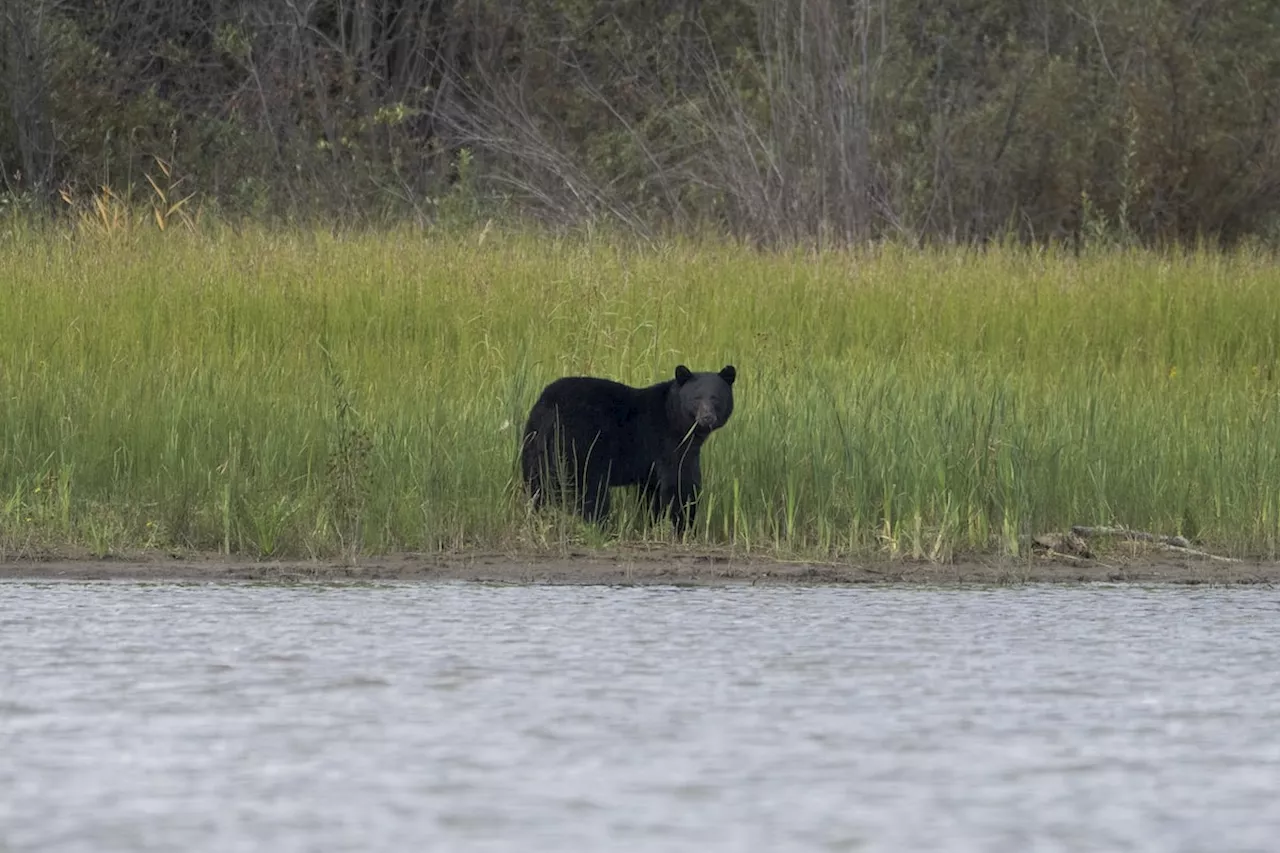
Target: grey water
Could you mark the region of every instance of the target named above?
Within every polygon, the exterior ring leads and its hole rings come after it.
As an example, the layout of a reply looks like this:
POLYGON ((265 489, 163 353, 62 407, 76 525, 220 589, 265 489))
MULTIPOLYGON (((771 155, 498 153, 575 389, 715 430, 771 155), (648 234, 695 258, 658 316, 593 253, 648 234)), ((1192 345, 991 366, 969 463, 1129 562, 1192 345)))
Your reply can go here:
POLYGON ((0 851, 782 851, 1274 851, 1280 841, 1280 593, 1262 588, 1027 587, 990 589, 632 588, 427 584, 357 587, 0 583, 0 851))

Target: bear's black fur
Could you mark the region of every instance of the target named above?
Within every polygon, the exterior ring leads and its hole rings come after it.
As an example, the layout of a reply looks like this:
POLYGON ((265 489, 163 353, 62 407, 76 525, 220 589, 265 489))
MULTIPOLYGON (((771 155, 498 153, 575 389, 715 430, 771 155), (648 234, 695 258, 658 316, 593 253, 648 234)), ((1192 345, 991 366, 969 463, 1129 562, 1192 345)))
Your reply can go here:
POLYGON ((693 523, 701 480, 699 456, 702 445, 712 431, 725 425, 733 410, 733 384, 737 371, 730 365, 717 372, 694 373, 681 364, 672 379, 641 389, 606 379, 587 377, 562 377, 546 387, 533 407, 525 428, 521 460, 524 480, 536 506, 568 498, 585 519, 596 522, 608 513, 610 487, 638 485, 656 520, 668 514, 680 534, 693 523))

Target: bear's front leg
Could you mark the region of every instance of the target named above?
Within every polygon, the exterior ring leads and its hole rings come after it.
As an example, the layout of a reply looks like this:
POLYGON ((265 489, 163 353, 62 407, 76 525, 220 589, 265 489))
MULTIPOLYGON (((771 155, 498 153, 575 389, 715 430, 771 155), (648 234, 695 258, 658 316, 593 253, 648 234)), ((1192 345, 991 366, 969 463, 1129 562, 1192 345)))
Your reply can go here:
POLYGON ((696 515, 696 506, 701 485, 700 468, 697 456, 684 458, 678 469, 678 475, 674 483, 669 484, 667 503, 668 512, 678 534, 682 536, 693 525, 696 515))
POLYGON ((670 513, 677 534, 683 537, 686 531, 693 525, 696 514, 697 492, 693 489, 678 491, 670 507, 670 513))
POLYGON ((668 498, 666 489, 655 475, 648 480, 641 483, 640 488, 641 501, 648 506, 653 524, 660 523, 667 514, 667 506, 668 498))

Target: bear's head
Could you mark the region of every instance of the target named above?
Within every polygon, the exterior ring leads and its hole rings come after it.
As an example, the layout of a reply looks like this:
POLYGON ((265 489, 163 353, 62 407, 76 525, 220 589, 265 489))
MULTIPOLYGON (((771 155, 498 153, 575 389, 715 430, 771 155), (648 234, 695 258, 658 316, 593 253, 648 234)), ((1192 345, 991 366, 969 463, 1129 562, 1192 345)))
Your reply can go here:
POLYGON ((732 386, 736 377, 736 370, 731 364, 718 372, 692 372, 683 364, 675 369, 675 380, 669 400, 671 425, 684 436, 692 435, 698 438, 704 438, 714 430, 724 426, 733 411, 733 393, 732 386))

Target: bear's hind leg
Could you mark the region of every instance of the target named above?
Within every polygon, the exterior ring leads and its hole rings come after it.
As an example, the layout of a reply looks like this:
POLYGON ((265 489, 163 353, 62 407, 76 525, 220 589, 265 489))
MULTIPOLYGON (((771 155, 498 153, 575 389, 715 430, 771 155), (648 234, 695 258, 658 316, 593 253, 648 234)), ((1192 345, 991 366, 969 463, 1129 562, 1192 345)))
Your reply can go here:
POLYGON ((557 479, 557 463, 544 436, 530 427, 524 438, 521 457, 521 467, 526 491, 536 509, 540 509, 553 500, 557 479))

